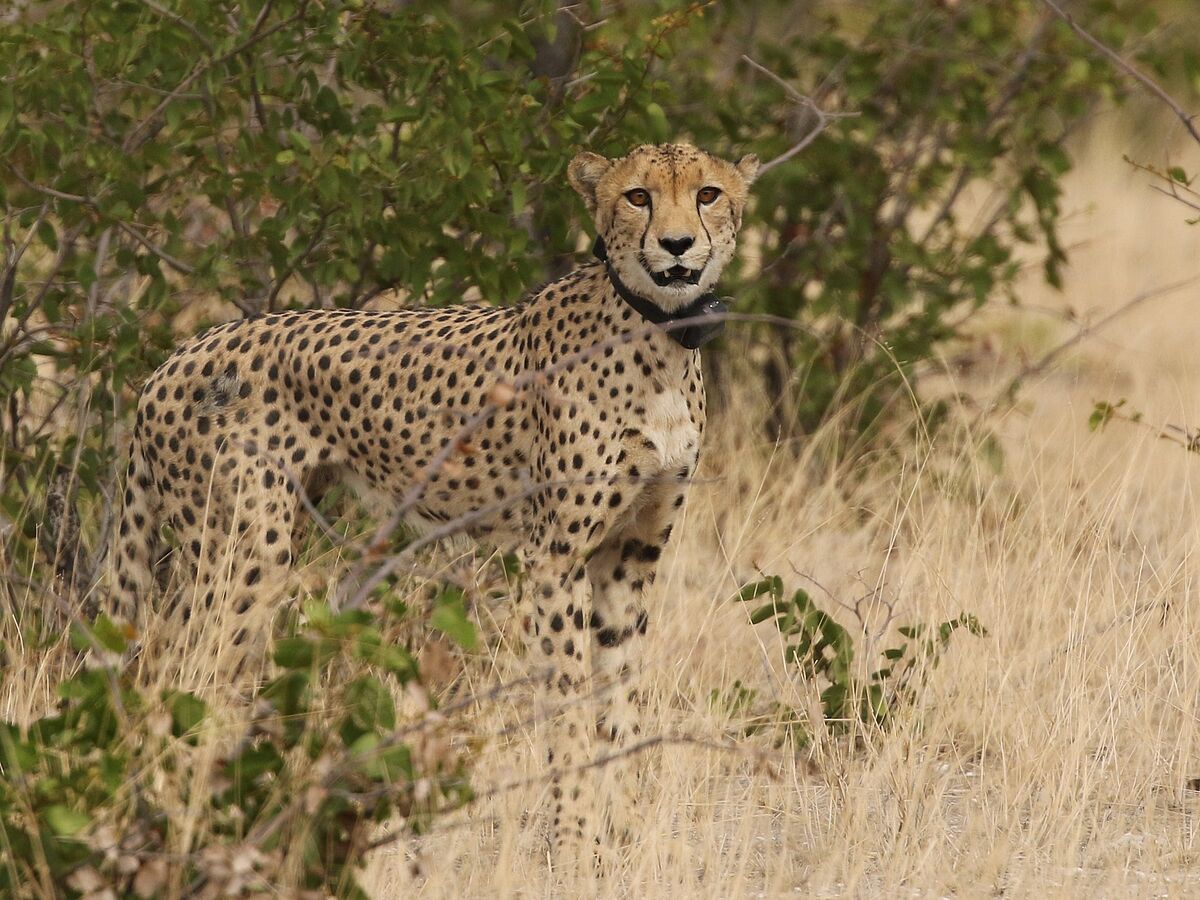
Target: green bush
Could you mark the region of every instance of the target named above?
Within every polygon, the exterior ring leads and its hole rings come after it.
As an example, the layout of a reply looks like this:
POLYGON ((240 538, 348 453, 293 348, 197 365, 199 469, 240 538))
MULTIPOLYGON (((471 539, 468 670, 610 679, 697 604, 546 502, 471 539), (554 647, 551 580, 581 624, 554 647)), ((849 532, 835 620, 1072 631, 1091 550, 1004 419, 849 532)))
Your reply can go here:
MULTIPOLYGON (((778 350, 766 374, 777 406, 777 431, 811 431, 837 411, 852 433, 891 417, 910 388, 919 389, 916 366, 953 335, 969 313, 991 298, 1008 296, 1020 267, 1015 252, 1028 244, 1044 253, 1044 277, 1057 287, 1067 254, 1058 237, 1060 182, 1071 166, 1066 144, 1102 102, 1122 95, 1123 77, 1101 63, 1037 0, 959 3, 893 0, 867 5, 815 4, 807 15, 789 15, 795 4, 761 4, 761 22, 753 40, 744 39, 745 9, 731 6, 708 19, 708 41, 689 46, 676 95, 708 97, 708 114, 687 121, 707 143, 752 145, 767 160, 812 130, 817 116, 795 97, 801 91, 819 107, 858 115, 831 121, 825 133, 792 162, 764 173, 756 184, 757 205, 748 227, 761 235, 761 267, 737 283, 739 306, 795 320, 805 327, 771 329, 778 350), (732 54, 706 54, 709 44, 743 50, 784 82, 737 63, 732 54)), ((1103 0, 1072 4, 1072 11, 1117 48, 1128 48, 1156 24, 1150 5, 1103 0)), ((1156 65, 1175 58, 1161 46, 1141 43, 1139 58, 1156 65)))
MULTIPOLYGON (((1057 238, 1059 181, 1070 165, 1064 143, 1103 99, 1120 93, 1115 74, 1085 55, 1076 38, 1035 0, 888 0, 867 7, 763 0, 733 5, 631 3, 604 10, 530 2, 515 10, 479 4, 180 0, 165 5, 122 0, 104 4, 30 5, 0 23, 0 187, 4 256, 0 282, 0 407, 5 418, 0 505, 9 557, 28 572, 47 487, 65 471, 66 506, 83 505, 86 532, 99 528, 122 448, 118 433, 136 389, 177 338, 206 319, 299 306, 359 305, 387 289, 400 288, 412 302, 443 304, 473 293, 502 304, 569 266, 580 248, 580 208, 564 184, 564 164, 578 146, 616 155, 637 143, 689 135, 720 152, 756 151, 767 161, 809 135, 817 108, 842 113, 801 155, 764 173, 745 231, 762 265, 735 266, 726 282, 740 310, 782 316, 798 327, 760 327, 758 339, 777 350, 761 373, 778 405, 775 430, 810 429, 850 404, 849 428, 870 428, 966 311, 1011 286, 1020 244, 1044 246, 1046 277, 1056 283, 1065 254, 1057 238), (992 191, 981 208, 969 187, 992 191)), ((1153 12, 1132 0, 1085 0, 1075 11, 1116 47, 1125 47, 1153 26, 1153 12)), ((57 567, 74 580, 95 573, 72 552, 57 567)))
MULTIPOLYGON (((306 606, 304 628, 277 643, 274 657, 280 673, 254 694, 250 722, 240 734, 229 734, 195 695, 172 691, 154 699, 133 688, 119 671, 106 665, 86 670, 59 684, 60 708, 25 727, 0 722, 0 847, 0 893, 55 895, 66 884, 70 896, 98 895, 106 887, 120 896, 238 896, 264 890, 317 892, 312 896, 362 896, 353 874, 383 822, 397 818, 401 833, 418 833, 438 815, 471 799, 465 764, 447 750, 439 719, 398 720, 392 690, 419 683, 416 663, 408 651, 385 640, 383 626, 405 612, 401 607, 379 617, 360 609, 334 614, 321 603, 306 606)), ((76 630, 78 647, 102 654, 123 654, 127 638, 103 616, 93 628, 76 630)), ((470 643, 475 636, 461 615, 449 614, 442 629, 470 643)), ((461 606, 451 595, 438 609, 461 606)))
MULTIPOLYGON (((938 665, 954 634, 961 629, 978 637, 988 633, 973 614, 963 613, 934 627, 924 623, 901 625, 896 630, 904 641, 881 651, 876 659, 864 659, 853 635, 813 601, 808 592, 800 588, 787 598, 781 578, 773 576, 743 587, 737 598, 743 603, 767 598, 748 615, 750 624, 773 623, 785 640, 784 660, 795 677, 820 686, 819 703, 824 727, 835 734, 866 735, 891 726, 901 711, 913 709, 920 699, 927 675, 938 665)), ((770 729, 804 747, 811 742, 812 727, 802 712, 779 702, 762 703, 757 691, 738 682, 729 689, 713 692, 709 701, 739 723, 745 734, 770 729)))

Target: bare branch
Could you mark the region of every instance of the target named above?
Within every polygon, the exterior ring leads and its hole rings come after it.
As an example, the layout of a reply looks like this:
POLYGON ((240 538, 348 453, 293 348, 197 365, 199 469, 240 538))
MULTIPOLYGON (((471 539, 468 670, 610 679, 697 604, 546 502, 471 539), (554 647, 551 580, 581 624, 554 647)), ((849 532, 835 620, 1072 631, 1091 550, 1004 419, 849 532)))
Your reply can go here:
POLYGON ((291 276, 307 259, 319 245, 325 234, 325 228, 329 218, 338 207, 336 205, 323 211, 314 227, 310 239, 299 255, 287 265, 281 273, 275 278, 274 283, 267 297, 265 308, 267 312, 273 312, 275 308, 275 302, 281 290, 291 276))
POLYGON ((26 188, 50 197, 94 206, 94 201, 87 197, 82 195, 63 192, 53 188, 35 183, 28 179, 16 166, 9 162, 7 167, 26 188))
POLYGON ((114 220, 116 225, 138 243, 171 267, 182 274, 191 275, 195 273, 194 267, 180 260, 154 244, 134 226, 119 220, 114 220))
POLYGON ((1200 212, 1200 192, 1191 186, 1195 179, 1181 181, 1170 171, 1165 171, 1153 165, 1138 162, 1127 155, 1122 159, 1135 169, 1150 174, 1162 182, 1167 186, 1157 185, 1151 185, 1152 189, 1188 207, 1193 211, 1200 212))
POLYGON ((9 227, 9 220, 6 216, 3 238, 5 249, 5 264, 0 276, 0 322, 4 319, 13 302, 16 272, 19 262, 30 245, 38 229, 46 217, 50 207, 49 199, 42 204, 38 215, 18 247, 12 242, 9 227))
MULTIPOLYGON (((367 551, 351 572, 346 584, 360 584, 352 599, 347 601, 352 608, 364 602, 370 591, 415 550, 443 537, 459 532, 482 516, 499 510, 509 501, 502 501, 470 515, 465 521, 455 520, 429 532, 399 555, 391 557, 369 576, 364 578, 366 569, 390 537, 422 499, 433 477, 442 471, 453 455, 460 452, 487 419, 511 405, 522 391, 548 385, 550 376, 591 359, 608 349, 641 339, 657 330, 674 331, 714 320, 771 323, 806 331, 803 325, 787 318, 762 314, 721 313, 716 315, 701 315, 678 319, 662 325, 648 324, 616 335, 564 356, 551 366, 525 372, 509 384, 497 385, 489 399, 431 459, 399 502, 391 518, 379 527, 367 547, 367 551)), ((535 491, 545 490, 545 485, 536 485, 535 491)), ((341 600, 347 600, 345 592, 341 592, 341 600)))
POLYGON ((781 77, 744 53, 741 58, 753 68, 766 76, 783 88, 786 94, 794 101, 809 111, 816 119, 814 126, 796 143, 785 152, 760 166, 759 171, 760 175, 790 160, 812 144, 834 119, 857 117, 859 112, 847 112, 837 113, 824 110, 811 98, 799 92, 781 77))
MULTIPOLYGON (((191 275, 195 272, 193 267, 158 247, 135 227, 126 222, 114 219, 115 225, 131 237, 138 243, 182 274, 191 275)), ((50 197, 83 204, 95 210, 99 209, 97 201, 92 197, 60 191, 45 185, 37 184, 26 178, 20 170, 9 163, 9 170, 29 189, 50 197)))
POLYGON ((1188 278, 1142 292, 1116 308, 1091 325, 1082 325, 1077 332, 1053 348, 1036 361, 1025 366, 1009 382, 1006 386, 981 412, 979 418, 992 413, 1015 395, 1024 381, 1045 371, 1055 364, 1062 355, 1095 333, 1127 313, 1149 301, 1175 292, 1200 281, 1200 275, 1194 275, 1188 278))
POLYGON ((1043 0, 1044 4, 1056 15, 1068 25, 1074 33, 1106 58, 1119 69, 1142 85, 1142 87, 1169 107, 1184 126, 1195 141, 1200 145, 1200 131, 1195 124, 1197 116, 1186 111, 1171 95, 1149 76, 1137 68, 1118 53, 1095 37, 1076 22, 1072 15, 1064 10, 1056 0, 1043 0))

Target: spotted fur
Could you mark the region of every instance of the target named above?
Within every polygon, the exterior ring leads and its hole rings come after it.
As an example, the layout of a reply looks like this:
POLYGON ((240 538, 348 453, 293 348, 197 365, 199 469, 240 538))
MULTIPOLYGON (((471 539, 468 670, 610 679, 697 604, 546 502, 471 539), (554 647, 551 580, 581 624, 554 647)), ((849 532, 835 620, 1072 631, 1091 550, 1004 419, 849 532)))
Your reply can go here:
MULTIPOLYGON (((590 262, 511 307, 459 306, 442 309, 286 312, 217 326, 180 348, 146 383, 138 408, 116 555, 115 613, 127 619, 145 619, 162 524, 168 524, 191 587, 175 592, 157 615, 193 623, 224 603, 239 616, 279 603, 285 594, 300 493, 312 479, 345 478, 397 499, 417 491, 411 515, 419 524, 468 518, 467 533, 496 546, 520 552, 528 568, 529 656, 534 667, 550 667, 546 701, 578 696, 591 676, 613 681, 637 668, 638 647, 650 624, 644 600, 696 465, 706 415, 700 357, 646 322, 618 296, 603 265, 590 262), (460 438, 465 424, 478 420, 467 441, 460 438)), ((615 270, 628 287, 670 312, 710 289, 731 256, 757 159, 728 163, 687 145, 640 146, 619 160, 582 152, 569 166, 569 180, 584 198, 615 270), (672 267, 698 273, 694 283, 658 283, 672 267), (644 191, 648 203, 634 204, 633 191, 644 191)), ((628 690, 622 687, 595 717, 582 702, 570 704, 548 757, 562 770, 585 764, 598 717, 603 738, 620 742, 640 730, 628 690)), ((583 778, 567 775, 554 785, 558 841, 583 844, 596 831, 583 778)))

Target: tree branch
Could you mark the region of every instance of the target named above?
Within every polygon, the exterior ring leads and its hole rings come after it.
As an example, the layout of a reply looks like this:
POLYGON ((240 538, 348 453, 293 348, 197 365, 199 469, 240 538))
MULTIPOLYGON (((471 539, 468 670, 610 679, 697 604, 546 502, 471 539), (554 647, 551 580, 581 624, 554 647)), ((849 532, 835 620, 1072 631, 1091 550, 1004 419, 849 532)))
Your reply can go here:
MULTIPOLYGON (((191 265, 180 260, 156 245, 133 225, 114 218, 112 222, 120 229, 149 251, 171 267, 182 274, 193 275, 196 270, 191 265)), ((20 170, 10 164, 9 169, 23 185, 29 189, 49 197, 82 204, 100 213, 97 201, 91 197, 63 192, 50 187, 33 182, 24 176, 20 170)))
POLYGON ((152 254, 160 259, 178 272, 189 276, 195 273, 194 267, 175 257, 153 243, 135 227, 119 220, 113 220, 118 228, 127 234, 152 254))
POLYGON ((1070 27, 1073 32, 1122 71, 1135 80, 1146 90, 1170 108, 1196 142, 1200 145, 1200 131, 1195 124, 1197 116, 1189 113, 1164 89, 1155 81, 1128 61, 1117 52, 1099 40, 1077 23, 1071 14, 1065 11, 1056 0, 1041 0, 1049 9, 1070 27))
POLYGON ((1130 299, 1090 325, 1084 324, 1071 336, 1057 345, 1036 361, 1023 367, 980 413, 979 419, 992 413, 1016 396, 1023 382, 1044 372, 1052 366, 1068 351, 1095 333, 1142 304, 1177 291, 1194 284, 1200 279, 1200 275, 1194 275, 1188 278, 1142 292, 1130 299))
POLYGON ((170 93, 166 95, 153 111, 130 131, 122 145, 122 152, 129 154, 138 150, 152 137, 156 130, 155 125, 168 106, 184 94, 200 76, 212 69, 237 57, 261 41, 302 18, 307 12, 307 2, 302 3, 297 12, 266 29, 262 27, 273 6, 273 0, 267 0, 256 19, 251 34, 235 48, 217 57, 212 57, 194 67, 170 93))
POLYGON ((5 246, 5 265, 0 277, 0 322, 6 317, 14 299, 15 280, 18 264, 31 243, 38 229, 46 217, 50 207, 49 199, 42 203, 38 216, 29 228, 19 247, 12 241, 10 230, 10 217, 6 216, 4 225, 3 242, 5 246))
POLYGON ((763 174, 793 158, 813 143, 834 119, 857 117, 859 112, 849 112, 835 113, 824 110, 811 98, 799 92, 781 77, 753 59, 748 54, 742 54, 742 60, 780 86, 790 98, 803 107, 816 117, 816 123, 802 138, 785 152, 760 166, 759 175, 763 174))

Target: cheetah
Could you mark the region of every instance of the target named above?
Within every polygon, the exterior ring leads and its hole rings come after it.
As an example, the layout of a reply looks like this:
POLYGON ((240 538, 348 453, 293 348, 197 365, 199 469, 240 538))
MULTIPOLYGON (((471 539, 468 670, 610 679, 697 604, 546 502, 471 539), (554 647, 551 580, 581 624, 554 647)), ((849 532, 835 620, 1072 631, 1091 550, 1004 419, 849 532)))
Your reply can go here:
MULTIPOLYGON (((615 160, 580 151, 566 172, 596 225, 596 258, 511 306, 472 305, 386 311, 330 310, 282 312, 216 326, 180 348, 151 376, 140 394, 116 548, 113 614, 128 621, 144 618, 161 556, 161 525, 174 534, 170 549, 193 582, 190 590, 176 591, 155 613, 183 626, 225 604, 237 624, 284 599, 305 482, 320 471, 403 501, 405 515, 418 526, 459 521, 473 538, 518 554, 525 567, 527 656, 538 669, 543 702, 565 704, 545 757, 559 776, 553 785, 555 846, 593 842, 600 826, 581 776, 595 737, 620 745, 639 733, 635 699, 625 687, 603 695, 601 710, 563 700, 586 695, 586 682, 618 684, 638 667, 638 648, 649 625, 645 599, 698 460, 706 415, 699 346, 719 332, 721 305, 712 290, 731 257, 759 160, 751 154, 731 163, 684 143, 639 146, 615 160)), ((244 623, 238 641, 255 628, 244 623)))

